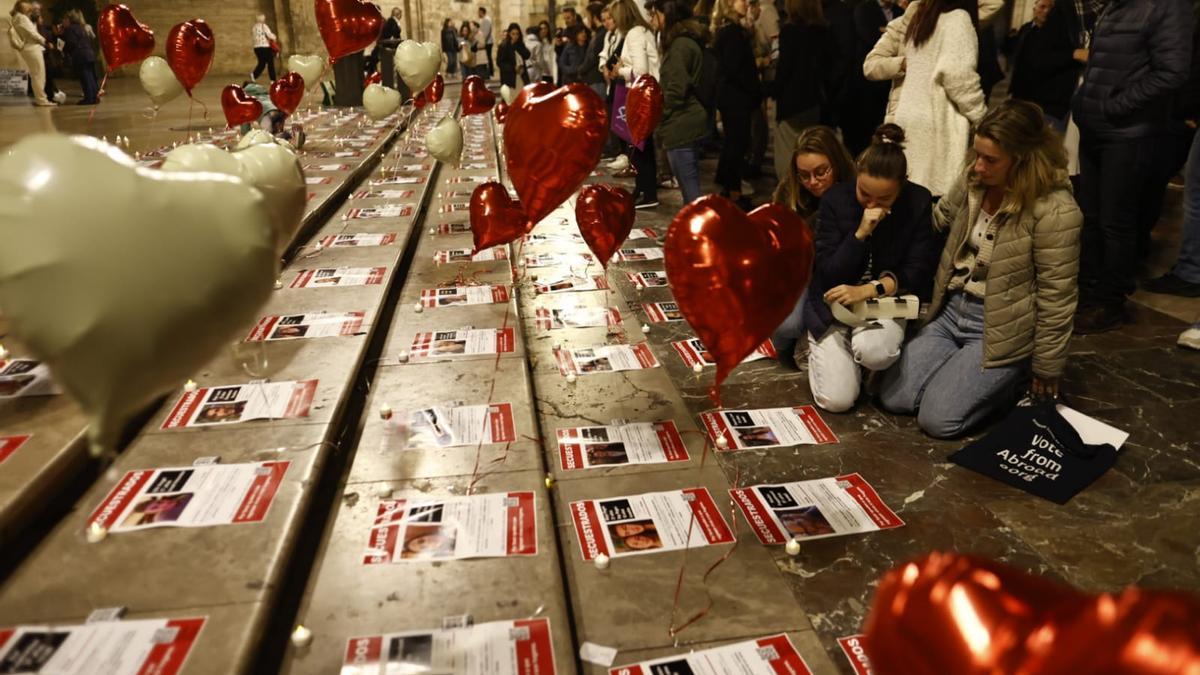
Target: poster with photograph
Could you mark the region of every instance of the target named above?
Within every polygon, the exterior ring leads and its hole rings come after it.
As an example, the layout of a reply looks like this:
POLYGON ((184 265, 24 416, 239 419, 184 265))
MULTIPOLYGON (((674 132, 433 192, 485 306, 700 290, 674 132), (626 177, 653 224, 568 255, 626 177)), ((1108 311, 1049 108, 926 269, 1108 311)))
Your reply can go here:
POLYGON ((573 244, 586 245, 585 241, 581 235, 575 232, 556 232, 552 233, 534 233, 526 234, 524 238, 526 244, 532 245, 547 244, 556 244, 569 243, 573 244))
POLYGON ((610 668, 609 675, 812 675, 812 672, 787 635, 781 634, 706 649, 689 651, 678 656, 659 658, 628 665, 610 668))
POLYGON ((251 523, 264 521, 290 463, 286 461, 253 463, 217 464, 132 471, 127 472, 90 516, 88 523, 114 533, 163 527, 205 527, 238 523, 251 523))
POLYGON ((645 313, 649 322, 654 323, 676 322, 685 320, 677 303, 673 301, 668 302, 642 303, 641 307, 645 313))
POLYGON ((343 220, 411 217, 415 212, 415 207, 411 204, 388 204, 379 206, 355 208, 349 209, 343 216, 343 220))
POLYGON ((341 172, 348 171, 352 168, 350 164, 328 163, 309 163, 302 166, 304 172, 341 172))
POLYGON ((351 336, 360 333, 365 315, 364 311, 341 313, 318 313, 282 316, 268 316, 261 318, 249 335, 244 339, 248 342, 270 341, 341 336, 351 336))
POLYGON ((446 331, 423 332, 415 335, 410 350, 410 360, 414 361, 471 356, 500 354, 513 352, 515 348, 515 331, 512 327, 500 329, 462 329, 446 331))
POLYGON ((387 271, 387 267, 342 267, 334 268, 302 269, 288 287, 294 289, 307 288, 370 285, 376 285, 381 284, 387 271))
POLYGON ((497 168, 494 162, 468 162, 462 164, 457 168, 461 171, 478 171, 497 168))
POLYGON ((319 177, 317 176, 305 176, 305 184, 310 186, 319 185, 327 185, 332 183, 332 177, 328 176, 319 177))
POLYGON ((646 342, 635 345, 622 344, 612 345, 602 345, 584 348, 560 349, 555 353, 560 372, 564 376, 569 374, 584 375, 619 371, 636 370, 659 367, 659 363, 646 342))
POLYGON ((12 455, 33 436, 27 434, 25 435, 0 436, 0 465, 12 455))
MULTIPOLYGON (((384 167, 384 171, 391 171, 399 173, 425 173, 431 170, 431 165, 422 163, 402 163, 384 167)), ((425 152, 423 147, 409 154, 414 154, 418 152, 425 152)))
POLYGON ((664 249, 657 247, 650 248, 623 248, 619 250, 614 255, 613 261, 626 263, 651 261, 664 259, 664 249))
POLYGON ((874 675, 874 671, 871 665, 870 659, 863 647, 863 635, 850 636, 837 638, 838 643, 848 661, 855 675, 874 675))
POLYGON ((779 408, 748 410, 727 410, 703 413, 700 417, 706 431, 715 442, 718 437, 725 437, 728 451, 741 449, 816 444, 837 443, 837 438, 813 406, 798 406, 790 408, 779 408))
POLYGON ((607 426, 563 428, 556 432, 562 470, 577 470, 636 464, 647 464, 686 461, 690 458, 678 429, 673 421, 658 422, 638 422, 607 426))
POLYGON ((122 621, 99 621, 67 626, 25 625, 0 629, 0 673, 60 675, 176 675, 180 673, 206 621, 205 617, 175 619, 146 619, 122 621))
POLYGON ((626 276, 630 283, 640 290, 652 288, 664 288, 668 286, 668 280, 665 271, 647 271, 649 272, 627 273, 626 276))
POLYGON ((609 287, 607 278, 603 275, 573 276, 558 277, 548 280, 535 283, 535 293, 539 295, 544 294, 601 290, 607 290, 609 287))
MULTIPOLYGON (((703 344, 699 338, 692 338, 687 340, 672 342, 672 346, 687 367, 693 367, 698 364, 704 367, 716 365, 715 359, 703 344)), ((768 339, 740 363, 747 363, 763 359, 776 359, 777 355, 772 342, 768 339)))
POLYGON ((473 196, 473 191, 469 190, 449 190, 447 191, 439 192, 437 195, 438 198, 446 200, 468 200, 473 196))
POLYGON ((340 159, 357 158, 362 156, 363 152, 355 150, 344 150, 340 151, 331 151, 311 153, 307 156, 318 159, 331 159, 329 158, 340 159))
POLYGON ((371 530, 363 560, 364 565, 537 555, 537 543, 535 497, 532 491, 479 494, 470 496, 420 499, 387 499, 380 502, 371 530))
POLYGON ((456 675, 556 675, 550 623, 546 618, 499 621, 381 635, 354 637, 348 641, 343 663, 338 675, 410 675, 452 673, 456 675))
POLYGON ((369 247, 390 245, 396 241, 397 233, 389 233, 375 234, 367 233, 345 234, 324 237, 319 240, 318 248, 347 247, 369 247))
POLYGON ((449 177, 446 182, 449 183, 459 184, 466 183, 484 183, 493 180, 492 177, 484 175, 458 175, 449 177))
POLYGON ((442 288, 426 289, 421 290, 421 302, 423 306, 429 308, 502 303, 507 302, 510 297, 508 287, 503 285, 477 285, 475 286, 454 286, 442 288))
POLYGON ((23 358, 0 360, 0 400, 25 397, 54 395, 61 394, 61 388, 54 383, 48 366, 38 360, 23 358))
POLYGON ((469 202, 443 202, 436 212, 440 214, 459 213, 465 213, 469 212, 470 208, 469 202))
POLYGON ((369 180, 369 185, 374 186, 403 185, 416 185, 426 183, 427 176, 395 176, 388 177, 369 180))
POLYGON ((559 329, 615 326, 621 324, 621 316, 619 310, 615 307, 573 306, 561 308, 537 308, 535 318, 535 325, 538 330, 555 330, 559 329))
POLYGON ((416 192, 411 189, 381 189, 379 190, 361 190, 355 192, 348 198, 352 200, 371 199, 377 199, 400 200, 413 198, 416 192))
POLYGON ((734 536, 707 488, 689 488, 680 490, 572 502, 570 508, 583 559, 588 562, 602 553, 612 557, 653 553, 734 542, 734 536))
POLYGON ((650 228, 633 228, 627 240, 628 241, 643 239, 657 240, 658 236, 654 230, 650 228))
POLYGON ((476 262, 484 262, 508 260, 508 250, 503 247, 494 247, 477 252, 474 256, 471 249, 453 249, 436 251, 434 258, 436 265, 451 264, 462 264, 476 262))
POLYGON ((438 447, 452 447, 515 442, 516 437, 512 403, 495 403, 479 405, 449 405, 425 407, 412 413, 410 419, 410 430, 415 441, 423 441, 438 447))
POLYGON ((443 222, 435 226, 433 230, 436 235, 450 235, 471 234, 472 230, 468 222, 443 222))
POLYGON ((255 420, 297 418, 307 417, 319 382, 315 379, 302 381, 261 382, 201 388, 183 394, 168 414, 161 428, 167 429, 206 426, 237 423, 255 420))
POLYGON ((767 545, 785 544, 790 539, 818 539, 900 527, 905 524, 882 500, 873 488, 857 472, 836 477, 780 484, 759 485, 729 490, 731 496, 750 524, 760 542, 767 545))
POLYGON ((524 258, 524 265, 529 268, 542 268, 559 266, 578 267, 586 267, 594 260, 593 255, 586 253, 563 254, 544 252, 535 254, 527 254, 524 258))

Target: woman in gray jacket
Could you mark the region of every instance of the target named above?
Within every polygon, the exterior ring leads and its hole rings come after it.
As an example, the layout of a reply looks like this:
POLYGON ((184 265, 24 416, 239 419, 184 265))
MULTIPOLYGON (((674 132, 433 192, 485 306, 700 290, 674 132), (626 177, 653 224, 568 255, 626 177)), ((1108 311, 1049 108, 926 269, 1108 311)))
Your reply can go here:
POLYGON ((934 208, 935 228, 950 231, 938 268, 928 316, 933 317, 904 348, 899 362, 885 376, 881 392, 883 406, 894 413, 917 414, 919 426, 929 435, 943 439, 960 436, 1015 400, 1018 387, 1032 371, 1031 394, 1049 399, 1058 395, 1058 381, 1064 369, 1078 295, 1077 278, 1082 215, 1073 198, 1066 175, 1067 157, 1060 136, 1046 124, 1041 109, 1031 103, 1010 99, 983 117, 974 135, 973 164, 934 208))

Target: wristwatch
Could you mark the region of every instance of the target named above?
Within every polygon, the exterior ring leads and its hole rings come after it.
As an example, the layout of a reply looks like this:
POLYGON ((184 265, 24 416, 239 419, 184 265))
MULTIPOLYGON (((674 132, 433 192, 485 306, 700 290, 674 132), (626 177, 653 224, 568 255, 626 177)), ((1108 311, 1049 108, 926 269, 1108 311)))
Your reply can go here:
POLYGON ((877 299, 886 295, 886 289, 883 283, 879 280, 875 280, 871 282, 874 288, 877 299))

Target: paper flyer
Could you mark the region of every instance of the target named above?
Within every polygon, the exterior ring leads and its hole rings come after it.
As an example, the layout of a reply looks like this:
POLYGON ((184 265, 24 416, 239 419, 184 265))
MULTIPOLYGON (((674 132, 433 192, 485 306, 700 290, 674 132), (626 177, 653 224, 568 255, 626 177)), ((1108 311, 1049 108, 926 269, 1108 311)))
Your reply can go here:
POLYGON ((161 428, 168 429, 236 423, 255 420, 307 417, 318 384, 317 380, 264 382, 199 388, 193 392, 185 392, 173 407, 161 428))
POLYGON ((52 380, 49 367, 37 360, 21 358, 6 360, 0 360, 0 400, 25 397, 55 395, 60 394, 61 390, 52 380))
POLYGON ((446 182, 449 183, 483 183, 494 179, 492 177, 483 175, 460 175, 449 177, 446 182))
POLYGON ((627 240, 630 241, 642 239, 646 239, 657 240, 658 236, 654 230, 650 228, 634 228, 631 232, 627 240))
POLYGON ((838 643, 848 661, 855 675, 874 675, 869 656, 863 647, 863 635, 850 636, 837 638, 838 643))
POLYGON ((524 257, 524 265, 529 268, 540 268, 560 266, 577 267, 586 267, 594 260, 593 255, 586 253, 562 254, 544 252, 535 254, 529 254, 524 257))
POLYGON ((396 241, 397 234, 390 233, 373 234, 367 233, 345 234, 324 237, 319 240, 318 248, 347 247, 366 247, 390 245, 396 241))
POLYGON ((712 496, 706 488, 690 488, 679 490, 572 502, 570 508, 583 559, 588 562, 602 553, 612 557, 652 553, 734 542, 734 537, 712 496))
POLYGON ((165 468, 127 472, 90 516, 89 525, 98 525, 110 532, 123 532, 160 527, 202 527, 240 523, 260 522, 264 520, 290 463, 286 461, 231 464, 209 464, 187 467, 165 468))
POLYGON ((610 675, 813 675, 811 670, 786 634, 780 634, 707 649, 691 651, 677 656, 660 658, 608 669, 610 675))
MULTIPOLYGON (((717 365, 715 359, 703 344, 699 338, 692 338, 687 340, 672 342, 672 346, 687 367, 692 367, 698 364, 704 367, 717 365)), ((771 341, 769 339, 740 362, 747 363, 763 359, 774 359, 778 357, 771 341)))
POLYGON ((351 165, 347 164, 329 163, 315 164, 306 164, 302 167, 305 172, 337 172, 348 171, 351 169, 351 165))
POLYGON ((658 323, 684 321, 684 317, 676 302, 666 302, 644 303, 641 306, 646 315, 649 322, 654 323, 658 323))
POLYGON ((640 262, 664 259, 664 249, 657 247, 651 248, 623 248, 617 251, 612 260, 622 262, 640 262))
POLYGON ((365 315, 363 311, 342 313, 320 313, 280 316, 268 316, 261 318, 249 335, 244 339, 248 342, 270 341, 355 335, 360 332, 365 315))
POLYGON ((508 287, 503 285, 479 285, 475 286, 455 286, 442 288, 426 289, 421 290, 421 302, 424 307, 432 308, 465 305, 491 304, 507 302, 510 298, 508 287))
POLYGON ((537 555, 537 543, 535 497, 531 491, 414 500, 406 499, 387 499, 380 502, 363 559, 365 565, 424 561, 537 555))
POLYGON ((181 670, 206 621, 205 617, 176 619, 149 619, 122 621, 98 621, 85 624, 63 626, 27 625, 0 629, 0 673, 13 673, 59 675, 94 675, 101 672, 105 675, 177 675, 181 670))
POLYGON ((621 316, 619 310, 615 307, 574 306, 562 308, 537 308, 535 315, 535 324, 538 330, 554 330, 559 329, 615 326, 621 324, 621 316))
POLYGON ((535 286, 536 294, 605 290, 609 288, 607 278, 601 274, 591 276, 567 276, 539 282, 535 286))
POLYGON ((343 151, 321 152, 312 153, 308 156, 319 159, 340 158, 357 158, 362 156, 363 152, 354 150, 355 151, 343 151))
POLYGON ((639 422, 608 426, 563 428, 557 431, 558 447, 562 470, 575 470, 635 464, 646 464, 687 461, 690 457, 674 421, 660 422, 639 422))
POLYGON ((837 443, 837 438, 813 406, 798 406, 793 408, 779 408, 748 410, 726 410, 701 414, 701 421, 710 437, 715 441, 719 437, 724 436, 729 450, 814 444, 837 443))
POLYGON ((467 162, 458 167, 459 170, 464 171, 478 171, 496 168, 495 164, 492 162, 467 162))
POLYGON ((332 183, 332 177, 326 176, 322 177, 312 176, 305 176, 305 185, 326 185, 332 183))
POLYGON ((392 176, 384 178, 370 180, 369 184, 372 186, 389 185, 412 185, 421 184, 426 182, 426 176, 392 176))
POLYGON ((414 437, 420 437, 432 445, 440 447, 452 447, 515 442, 516 438, 512 404, 508 403, 497 404, 433 406, 417 410, 410 415, 410 430, 414 437))
POLYGON ((353 208, 349 209, 343 216, 343 220, 410 217, 416 212, 413 204, 389 204, 384 206, 353 208))
MULTIPOLYGON (((428 164, 420 163, 406 163, 402 164, 395 164, 385 168, 385 170, 389 170, 401 173, 414 173, 427 172, 431 170, 432 166, 428 164)), ((420 152, 424 152, 424 148, 420 148, 420 152)))
POLYGON ((465 626, 350 638, 347 644, 343 665, 338 675, 393 675, 453 673, 457 675, 555 675, 555 665, 549 619, 544 618, 534 619, 490 622, 465 626))
POLYGON ((508 250, 503 247, 493 247, 479 252, 473 256, 471 249, 462 249, 440 250, 435 253, 434 260, 437 265, 456 263, 463 263, 497 261, 508 260, 508 250))
POLYGON ((872 487, 857 473, 836 477, 780 484, 754 486, 729 490, 731 496, 750 524, 760 542, 767 545, 784 544, 790 539, 818 539, 899 527, 905 524, 881 499, 872 487))
POLYGON ((470 207, 469 202, 443 202, 436 212, 442 214, 455 213, 465 213, 469 211, 470 207))
POLYGON ((565 232, 557 232, 555 233, 534 233, 526 234, 524 238, 526 243, 532 245, 558 243, 565 243, 585 244, 585 241, 581 235, 577 233, 565 232))
POLYGON ((465 222, 443 222, 435 226, 433 230, 436 235, 449 235, 466 234, 473 233, 469 223, 465 222))
POLYGON ((668 286, 668 281, 665 271, 651 271, 649 272, 627 273, 627 278, 637 289, 659 288, 668 286))
POLYGON ((342 268, 329 268, 307 269, 301 270, 292 282, 289 287, 295 289, 317 287, 353 286, 364 285, 380 285, 387 271, 387 267, 344 267, 342 268))
POLYGON ((27 434, 26 435, 0 436, 0 465, 12 455, 33 436, 27 434))
POLYGON ((620 371, 645 369, 659 367, 660 364, 646 343, 634 345, 601 345, 587 348, 559 349, 555 354, 561 375, 575 374, 582 375, 620 371))
POLYGON ((411 189, 385 189, 381 190, 361 190, 355 192, 348 198, 352 200, 369 199, 383 199, 396 200, 409 199, 415 196, 415 191, 411 189))
POLYGON ((462 200, 464 199, 469 200, 472 196, 473 192, 469 190, 448 190, 437 194, 438 198, 452 200, 462 200))
POLYGON ((447 331, 423 332, 415 335, 410 350, 410 359, 414 361, 437 358, 450 358, 462 356, 490 355, 514 352, 515 345, 515 332, 513 328, 501 329, 463 329, 447 331))

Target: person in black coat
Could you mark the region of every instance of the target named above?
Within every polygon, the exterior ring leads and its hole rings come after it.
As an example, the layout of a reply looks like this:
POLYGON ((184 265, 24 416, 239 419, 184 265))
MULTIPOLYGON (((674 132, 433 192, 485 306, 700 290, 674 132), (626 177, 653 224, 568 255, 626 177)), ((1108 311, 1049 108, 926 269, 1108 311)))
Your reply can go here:
POLYGON ((1013 47, 1011 56, 1013 67, 1009 90, 1012 97, 1035 103, 1041 107, 1048 123, 1061 133, 1065 132, 1071 97, 1078 79, 1080 65, 1073 57, 1075 46, 1066 15, 1055 6, 1053 0, 1037 0, 1034 6, 1034 19, 1020 28, 1012 42, 1013 47))
POLYGON ((453 24, 452 19, 446 18, 441 31, 440 39, 442 51, 447 55, 447 64, 446 71, 448 76, 452 77, 457 71, 457 58, 459 49, 457 32, 453 24))
POLYGON ((859 153, 869 145, 873 130, 883 123, 891 87, 891 81, 869 81, 864 77, 862 65, 867 55, 875 45, 890 21, 903 15, 904 10, 892 0, 865 0, 854 7, 853 14, 855 37, 855 58, 850 75, 853 85, 856 108, 842 124, 843 139, 848 149, 853 153, 859 153))
MULTIPOLYGON (((835 85, 829 93, 830 104, 823 109, 821 123, 830 126, 841 127, 844 119, 855 113, 855 103, 852 96, 853 91, 851 70, 855 65, 855 32, 852 9, 842 0, 822 0, 822 9, 825 19, 833 38, 833 57, 830 64, 830 81, 835 85)), ((861 60, 856 66, 861 70, 861 60)))
POLYGON ((821 199, 815 230, 814 266, 802 319, 808 331, 810 387, 817 405, 834 413, 851 409, 859 395, 863 369, 883 372, 898 360, 905 333, 904 319, 879 319, 854 328, 835 320, 831 304, 849 306, 876 298, 910 293, 928 298, 941 249, 932 224, 932 195, 927 189, 908 180, 901 128, 887 123, 877 130, 871 145, 857 158, 857 179, 831 187, 821 199))
MULTIPOLYGON (((401 31, 400 20, 402 16, 402 10, 398 7, 394 7, 379 36, 377 46, 381 79, 384 86, 395 88, 394 59, 396 50, 401 41, 401 31)), ((452 55, 449 63, 454 64, 452 55)))
POLYGON ((80 81, 83 92, 83 97, 78 103, 82 105, 93 105, 99 103, 98 95, 99 89, 96 79, 96 59, 91 40, 86 31, 84 18, 78 9, 68 12, 68 24, 63 35, 66 53, 69 57, 76 74, 80 81))
POLYGON ((833 66, 836 56, 833 36, 825 22, 820 0, 787 0, 787 19, 781 24, 778 39, 779 50, 775 78, 769 91, 776 102, 776 125, 774 137, 775 174, 782 180, 788 173, 788 163, 791 159, 796 141, 802 130, 819 123, 823 109, 829 105, 831 91, 841 86, 834 75, 833 66))
POLYGON ((524 72, 524 64, 530 57, 530 53, 523 40, 523 33, 521 27, 516 23, 510 23, 500 46, 497 51, 496 63, 500 72, 501 84, 514 89, 517 87, 518 63, 518 55, 521 59, 520 68, 523 80, 527 78, 524 72))
POLYGON ((742 196, 743 165, 750 141, 751 111, 761 104, 762 92, 750 32, 744 26, 747 5, 745 0, 717 0, 713 23, 714 38, 712 48, 719 64, 719 72, 716 106, 723 124, 724 138, 715 178, 717 184, 721 186, 721 194, 736 202, 744 209, 749 210, 750 202, 742 196))

